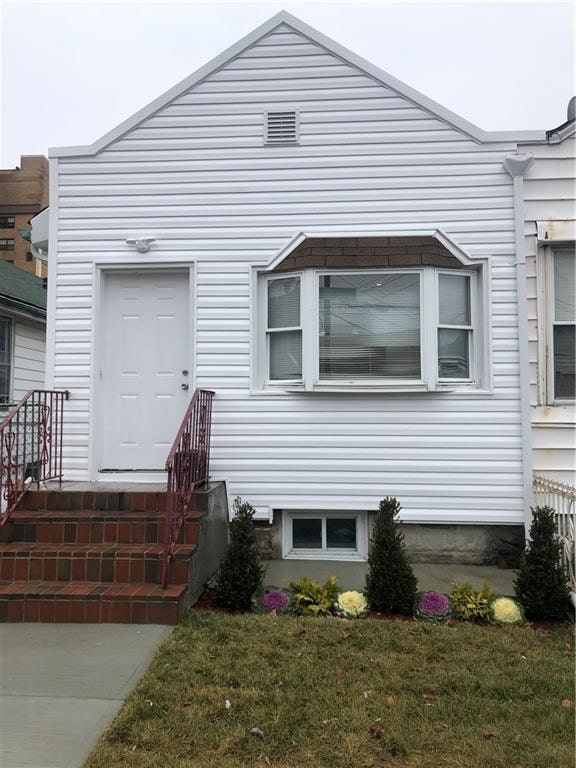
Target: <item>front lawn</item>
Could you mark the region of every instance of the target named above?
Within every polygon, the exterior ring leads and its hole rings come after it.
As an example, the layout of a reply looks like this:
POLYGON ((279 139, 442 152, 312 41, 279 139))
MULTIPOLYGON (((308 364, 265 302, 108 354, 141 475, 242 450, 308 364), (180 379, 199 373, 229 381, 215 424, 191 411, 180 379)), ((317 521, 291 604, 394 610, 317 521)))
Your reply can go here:
POLYGON ((452 626, 372 620, 356 621, 252 615, 236 615, 194 611, 157 653, 150 669, 90 757, 86 768, 233 768, 261 766, 280 768, 562 768, 574 765, 573 628, 568 626, 549 631, 518 627, 485 627, 462 623, 452 626))

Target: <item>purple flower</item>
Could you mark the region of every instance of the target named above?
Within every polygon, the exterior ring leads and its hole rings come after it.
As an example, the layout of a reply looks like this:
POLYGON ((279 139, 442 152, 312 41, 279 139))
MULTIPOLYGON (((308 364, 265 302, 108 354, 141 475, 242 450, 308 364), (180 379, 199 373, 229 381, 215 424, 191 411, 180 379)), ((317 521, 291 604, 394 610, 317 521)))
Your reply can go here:
POLYGON ((283 590, 270 590, 263 595, 261 602, 262 607, 266 612, 270 612, 274 611, 281 612, 285 611, 288 607, 290 600, 289 596, 283 590))
POLYGON ((450 613, 450 602, 448 597, 440 592, 430 591, 421 594, 416 612, 416 615, 421 618, 436 619, 443 619, 448 617, 450 613))

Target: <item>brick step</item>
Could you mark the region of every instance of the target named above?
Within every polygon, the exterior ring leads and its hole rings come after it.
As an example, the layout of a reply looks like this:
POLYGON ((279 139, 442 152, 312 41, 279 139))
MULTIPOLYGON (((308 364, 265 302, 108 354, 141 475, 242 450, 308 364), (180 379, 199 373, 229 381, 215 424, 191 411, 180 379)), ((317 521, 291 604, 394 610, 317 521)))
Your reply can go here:
MULTIPOLYGON (((164 548, 162 544, 126 544, 122 543, 78 544, 64 543, 60 544, 19 542, 0 545, 0 580, 7 581, 39 580, 61 582, 78 581, 82 582, 159 583, 161 578, 164 548)), ((188 582, 189 561, 196 548, 194 545, 177 545, 170 566, 170 582, 174 584, 184 584, 188 582)))
MULTIPOLYGON (((88 512, 79 510, 25 511, 18 509, 13 515, 9 527, 9 536, 12 541, 77 544, 102 543, 145 544, 162 543, 164 539, 164 514, 151 512, 108 511, 88 512)), ((204 513, 197 511, 192 511, 186 514, 178 542, 182 544, 196 544, 198 540, 198 525, 204 513)))
POLYGON ((19 503, 19 510, 40 510, 44 511, 77 510, 88 512, 123 511, 133 511, 164 512, 166 504, 166 490, 161 484, 157 490, 140 492, 132 491, 73 491, 56 489, 52 490, 29 490, 19 503))
POLYGON ((157 584, 110 584, 78 581, 66 583, 50 581, 16 581, 9 584, 0 584, 0 622, 96 623, 177 624, 179 619, 181 604, 186 591, 186 585, 172 586, 163 591, 157 584))

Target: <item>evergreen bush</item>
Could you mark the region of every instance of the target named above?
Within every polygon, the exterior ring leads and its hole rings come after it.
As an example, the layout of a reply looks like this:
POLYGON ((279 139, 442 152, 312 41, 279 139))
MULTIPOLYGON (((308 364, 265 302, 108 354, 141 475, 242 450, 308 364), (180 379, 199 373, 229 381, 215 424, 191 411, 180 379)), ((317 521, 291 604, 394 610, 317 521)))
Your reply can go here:
POLYGON ((262 587, 264 572, 257 546, 253 520, 254 507, 238 497, 233 502, 234 517, 230 524, 230 541, 228 549, 220 563, 219 569, 214 580, 214 601, 217 606, 232 611, 249 611, 252 606, 252 598, 255 592, 262 587))
POLYGON ((386 497, 380 503, 374 524, 368 561, 368 569, 365 593, 371 610, 384 613, 412 615, 417 599, 417 580, 408 561, 403 534, 400 529, 397 517, 402 507, 394 497, 386 497))
POLYGON ((531 620, 560 620, 568 618, 569 604, 569 592, 567 584, 567 575, 561 559, 562 545, 558 538, 553 509, 547 506, 532 508, 532 521, 530 529, 530 538, 526 550, 521 559, 517 577, 514 585, 516 596, 524 608, 526 617, 531 620))

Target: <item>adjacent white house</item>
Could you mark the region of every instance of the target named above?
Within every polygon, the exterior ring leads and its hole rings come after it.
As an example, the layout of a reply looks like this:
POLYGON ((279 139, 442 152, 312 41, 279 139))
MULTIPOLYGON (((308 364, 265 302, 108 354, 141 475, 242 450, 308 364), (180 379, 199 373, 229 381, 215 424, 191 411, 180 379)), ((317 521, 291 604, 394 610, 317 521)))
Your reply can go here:
POLYGON ((0 420, 9 411, 9 406, 19 401, 29 389, 44 387, 45 371, 46 323, 46 304, 47 294, 44 280, 5 261, 0 261, 0 420))
POLYGON ((573 98, 569 106, 567 122, 547 133, 545 141, 526 145, 522 149, 534 155, 534 162, 525 175, 525 227, 530 329, 530 380, 532 415, 533 467, 536 474, 576 487, 576 404, 575 338, 576 316, 575 306, 576 176, 576 124, 573 98))
POLYGON ((479 531, 521 531, 530 507, 531 468, 526 281, 523 238, 514 223, 523 220, 523 174, 530 161, 523 143, 543 140, 544 133, 484 132, 283 11, 93 145, 51 150, 49 329, 48 377, 50 386, 70 390, 65 426, 64 469, 66 479, 162 479, 165 459, 195 386, 215 390, 211 474, 257 507, 260 517, 271 521, 285 557, 365 558, 367 547, 367 514, 387 494, 400 498, 405 522, 440 533, 448 548, 479 531))

